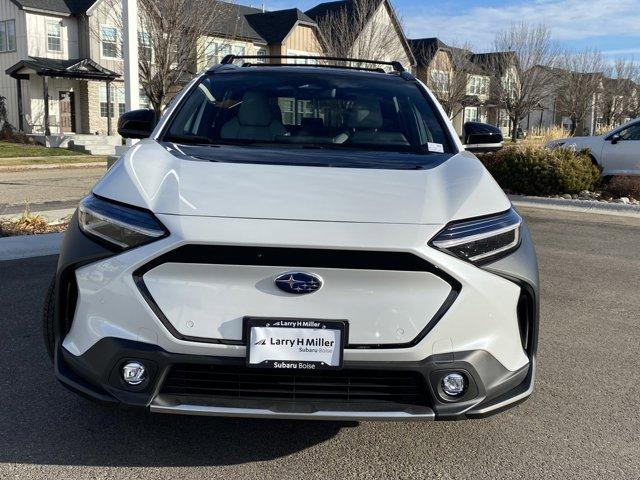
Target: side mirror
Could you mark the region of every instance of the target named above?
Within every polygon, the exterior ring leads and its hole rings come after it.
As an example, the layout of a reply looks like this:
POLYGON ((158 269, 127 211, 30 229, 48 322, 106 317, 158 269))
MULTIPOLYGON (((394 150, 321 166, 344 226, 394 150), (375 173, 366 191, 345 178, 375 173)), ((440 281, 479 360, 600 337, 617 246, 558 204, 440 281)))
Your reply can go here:
POLYGON ((463 127, 463 141, 465 150, 476 153, 480 153, 494 151, 501 149, 503 145, 504 138, 500 129, 492 125, 476 122, 466 122, 463 127))
POLYGON ((610 137, 611 144, 613 145, 618 143, 621 139, 620 135, 618 134, 614 134, 614 135, 610 137))
POLYGON ((138 110, 134 110, 121 115, 118 121, 118 132, 121 137, 133 139, 140 139, 149 137, 156 125, 156 115, 154 109, 142 109, 138 110))

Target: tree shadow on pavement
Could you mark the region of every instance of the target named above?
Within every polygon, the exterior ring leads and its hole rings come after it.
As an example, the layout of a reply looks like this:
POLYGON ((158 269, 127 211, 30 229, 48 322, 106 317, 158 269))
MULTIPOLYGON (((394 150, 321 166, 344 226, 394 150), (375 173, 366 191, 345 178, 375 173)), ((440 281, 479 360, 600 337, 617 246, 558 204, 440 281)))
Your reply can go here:
POLYGON ((326 441, 336 435, 342 428, 357 425, 351 422, 284 421, 162 415, 146 415, 137 411, 101 406, 67 391, 53 378, 53 371, 44 351, 40 328, 40 316, 43 296, 55 268, 55 257, 42 257, 37 259, 3 262, 0 283, 0 321, 5 336, 0 351, 0 406, 2 410, 0 425, 0 462, 13 463, 106 466, 199 466, 229 465, 273 459, 291 454, 326 441))

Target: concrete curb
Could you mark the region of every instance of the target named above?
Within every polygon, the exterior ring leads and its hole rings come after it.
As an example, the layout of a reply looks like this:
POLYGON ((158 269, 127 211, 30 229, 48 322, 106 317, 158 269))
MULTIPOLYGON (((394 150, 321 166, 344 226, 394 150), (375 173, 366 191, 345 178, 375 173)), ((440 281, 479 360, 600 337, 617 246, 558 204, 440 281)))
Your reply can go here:
POLYGON ((0 166, 0 172, 12 172, 21 171, 38 170, 63 169, 101 167, 107 168, 107 161, 102 162, 91 162, 69 163, 36 164, 34 165, 6 165, 0 166))
POLYGON ((4 261, 51 255, 59 253, 64 233, 54 233, 50 234, 19 236, 0 238, 0 261, 4 261))
POLYGON ((632 205, 609 203, 592 200, 575 200, 525 196, 521 195, 509 195, 509 198, 516 207, 528 207, 577 212, 632 217, 640 217, 640 205, 632 205))

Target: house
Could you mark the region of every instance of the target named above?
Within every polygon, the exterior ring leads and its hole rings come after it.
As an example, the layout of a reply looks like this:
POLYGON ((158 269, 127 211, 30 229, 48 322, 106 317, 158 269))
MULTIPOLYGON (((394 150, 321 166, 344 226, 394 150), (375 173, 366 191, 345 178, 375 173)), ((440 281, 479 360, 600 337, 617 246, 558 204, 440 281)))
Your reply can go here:
MULTIPOLYGON (((112 8, 120 2, 104 0, 0 0, 0 68, 6 74, 0 75, 0 94, 5 98, 9 122, 22 131, 45 135, 93 134, 113 135, 116 120, 125 110, 122 74, 120 12, 112 8)), ((227 53, 254 55, 321 55, 323 51, 316 22, 296 8, 271 12, 240 5, 227 4, 224 15, 215 31, 201 40, 206 43, 204 58, 195 59, 198 71, 217 62, 227 53)), ((141 107, 149 106, 142 91, 140 101, 141 107)), ((139 48, 145 48, 144 36, 139 33, 139 48)))
POLYGON ((471 121, 490 123, 500 127, 506 135, 509 131, 509 120, 507 114, 500 106, 499 96, 498 92, 507 89, 517 81, 516 57, 513 52, 475 53, 467 49, 448 45, 437 38, 410 39, 409 42, 416 60, 416 75, 429 86, 449 115, 456 130, 460 135, 464 123, 471 121))
POLYGON ((339 0, 319 4, 306 12, 306 15, 313 19, 319 27, 324 36, 326 47, 332 55, 363 59, 374 59, 380 61, 397 61, 406 69, 411 71, 415 65, 415 59, 409 42, 405 35, 401 24, 389 0, 339 0), (331 18, 337 18, 342 15, 345 19, 340 32, 326 30, 332 26, 326 21, 331 18), (332 44, 341 43, 340 39, 335 37, 343 34, 350 44, 345 48, 340 48, 332 52, 332 44))
MULTIPOLYGON (((102 107, 106 106, 106 92, 114 92, 113 83, 121 77, 117 70, 117 59, 105 56, 111 51, 106 37, 104 48, 90 40, 89 29, 100 20, 92 14, 96 3, 88 0, 0 0, 0 66, 5 74, 0 76, 0 93, 5 99, 10 123, 23 131, 49 133, 56 130, 60 133, 107 133, 110 124, 102 107), (48 126, 45 121, 46 116, 49 120, 48 126)), ((116 95, 114 99, 119 102, 120 98, 116 95)))
POLYGON ((607 131, 640 115, 640 86, 630 79, 622 78, 611 78, 602 72, 580 73, 556 67, 534 66, 535 70, 543 70, 545 74, 550 75, 556 80, 550 82, 547 93, 540 103, 519 125, 525 130, 532 131, 560 127, 569 133, 574 123, 568 110, 573 109, 584 112, 582 119, 577 121, 575 128, 575 135, 593 135, 607 131))
MULTIPOLYGON (((298 56, 318 56, 323 54, 321 37, 316 22, 297 8, 266 12, 260 9, 239 5, 229 4, 224 13, 225 17, 210 35, 202 39, 205 44, 205 58, 198 59, 199 70, 218 63, 228 54, 242 55, 275 56, 287 55, 298 56)), ((304 62, 313 62, 311 59, 304 62)))

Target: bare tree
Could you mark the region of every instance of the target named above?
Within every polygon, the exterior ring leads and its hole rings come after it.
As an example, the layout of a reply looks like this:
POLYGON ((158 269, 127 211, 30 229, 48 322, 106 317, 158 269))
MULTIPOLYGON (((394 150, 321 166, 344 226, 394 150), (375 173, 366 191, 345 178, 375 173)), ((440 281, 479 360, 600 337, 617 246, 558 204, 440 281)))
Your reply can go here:
POLYGON ((630 78, 634 85, 633 85, 629 103, 627 107, 627 116, 631 118, 636 118, 640 117, 640 65, 636 63, 635 67, 632 72, 630 78))
MULTIPOLYGON (((213 33, 220 31, 220 26, 224 23, 235 22, 236 27, 228 37, 233 39, 240 23, 240 18, 231 18, 235 7, 228 2, 205 0, 139 0, 139 32, 138 36, 139 56, 139 73, 141 87, 158 117, 169 101, 192 76, 197 71, 199 59, 218 54, 225 44, 218 39, 214 42, 213 33)), ((121 0, 110 0, 105 3, 111 23, 122 31, 121 0)), ((100 38, 101 33, 98 26, 91 34, 100 38)), ((122 55, 122 49, 118 49, 118 55, 122 55)))
POLYGON ((640 67, 636 61, 621 58, 605 67, 604 72, 607 78, 603 80, 603 89, 598 95, 598 109, 603 122, 607 126, 613 127, 620 124, 628 117, 634 118, 640 114, 640 102, 638 102, 638 83, 640 80, 640 67))
POLYGON ((600 115, 604 124, 609 127, 613 127, 623 122, 627 116, 632 116, 636 108, 637 99, 633 94, 637 90, 638 72, 638 65, 634 60, 621 59, 617 59, 614 63, 607 65, 604 70, 603 87, 602 91, 598 94, 597 105, 600 115))
POLYGON ((596 96, 603 86, 603 62, 601 53, 597 50, 588 49, 573 53, 566 53, 562 56, 556 72, 558 76, 557 101, 557 108, 565 115, 571 119, 570 136, 575 135, 578 125, 582 125, 589 112, 595 112, 595 106, 596 96))
POLYGON ((345 58, 370 59, 384 61, 398 60, 406 55, 405 49, 400 39, 402 35, 402 25, 395 12, 382 0, 352 0, 347 2, 339 9, 329 13, 318 19, 318 25, 322 33, 326 55, 331 56, 345 58))
POLYGON ((551 68, 557 63, 561 48, 551 39, 550 30, 541 24, 533 26, 523 22, 497 34, 494 44, 495 54, 486 56, 483 60, 484 66, 491 76, 491 97, 498 107, 504 110, 509 118, 512 140, 517 142, 517 125, 532 111, 538 108, 543 101, 550 96, 553 91, 556 78, 551 68))
POLYGON ((435 51, 433 46, 418 43, 418 47, 413 52, 419 67, 418 73, 420 77, 432 91, 449 117, 453 118, 462 111, 467 95, 467 74, 472 71, 473 66, 471 61, 472 55, 469 45, 455 46, 448 45, 442 46, 435 51))

